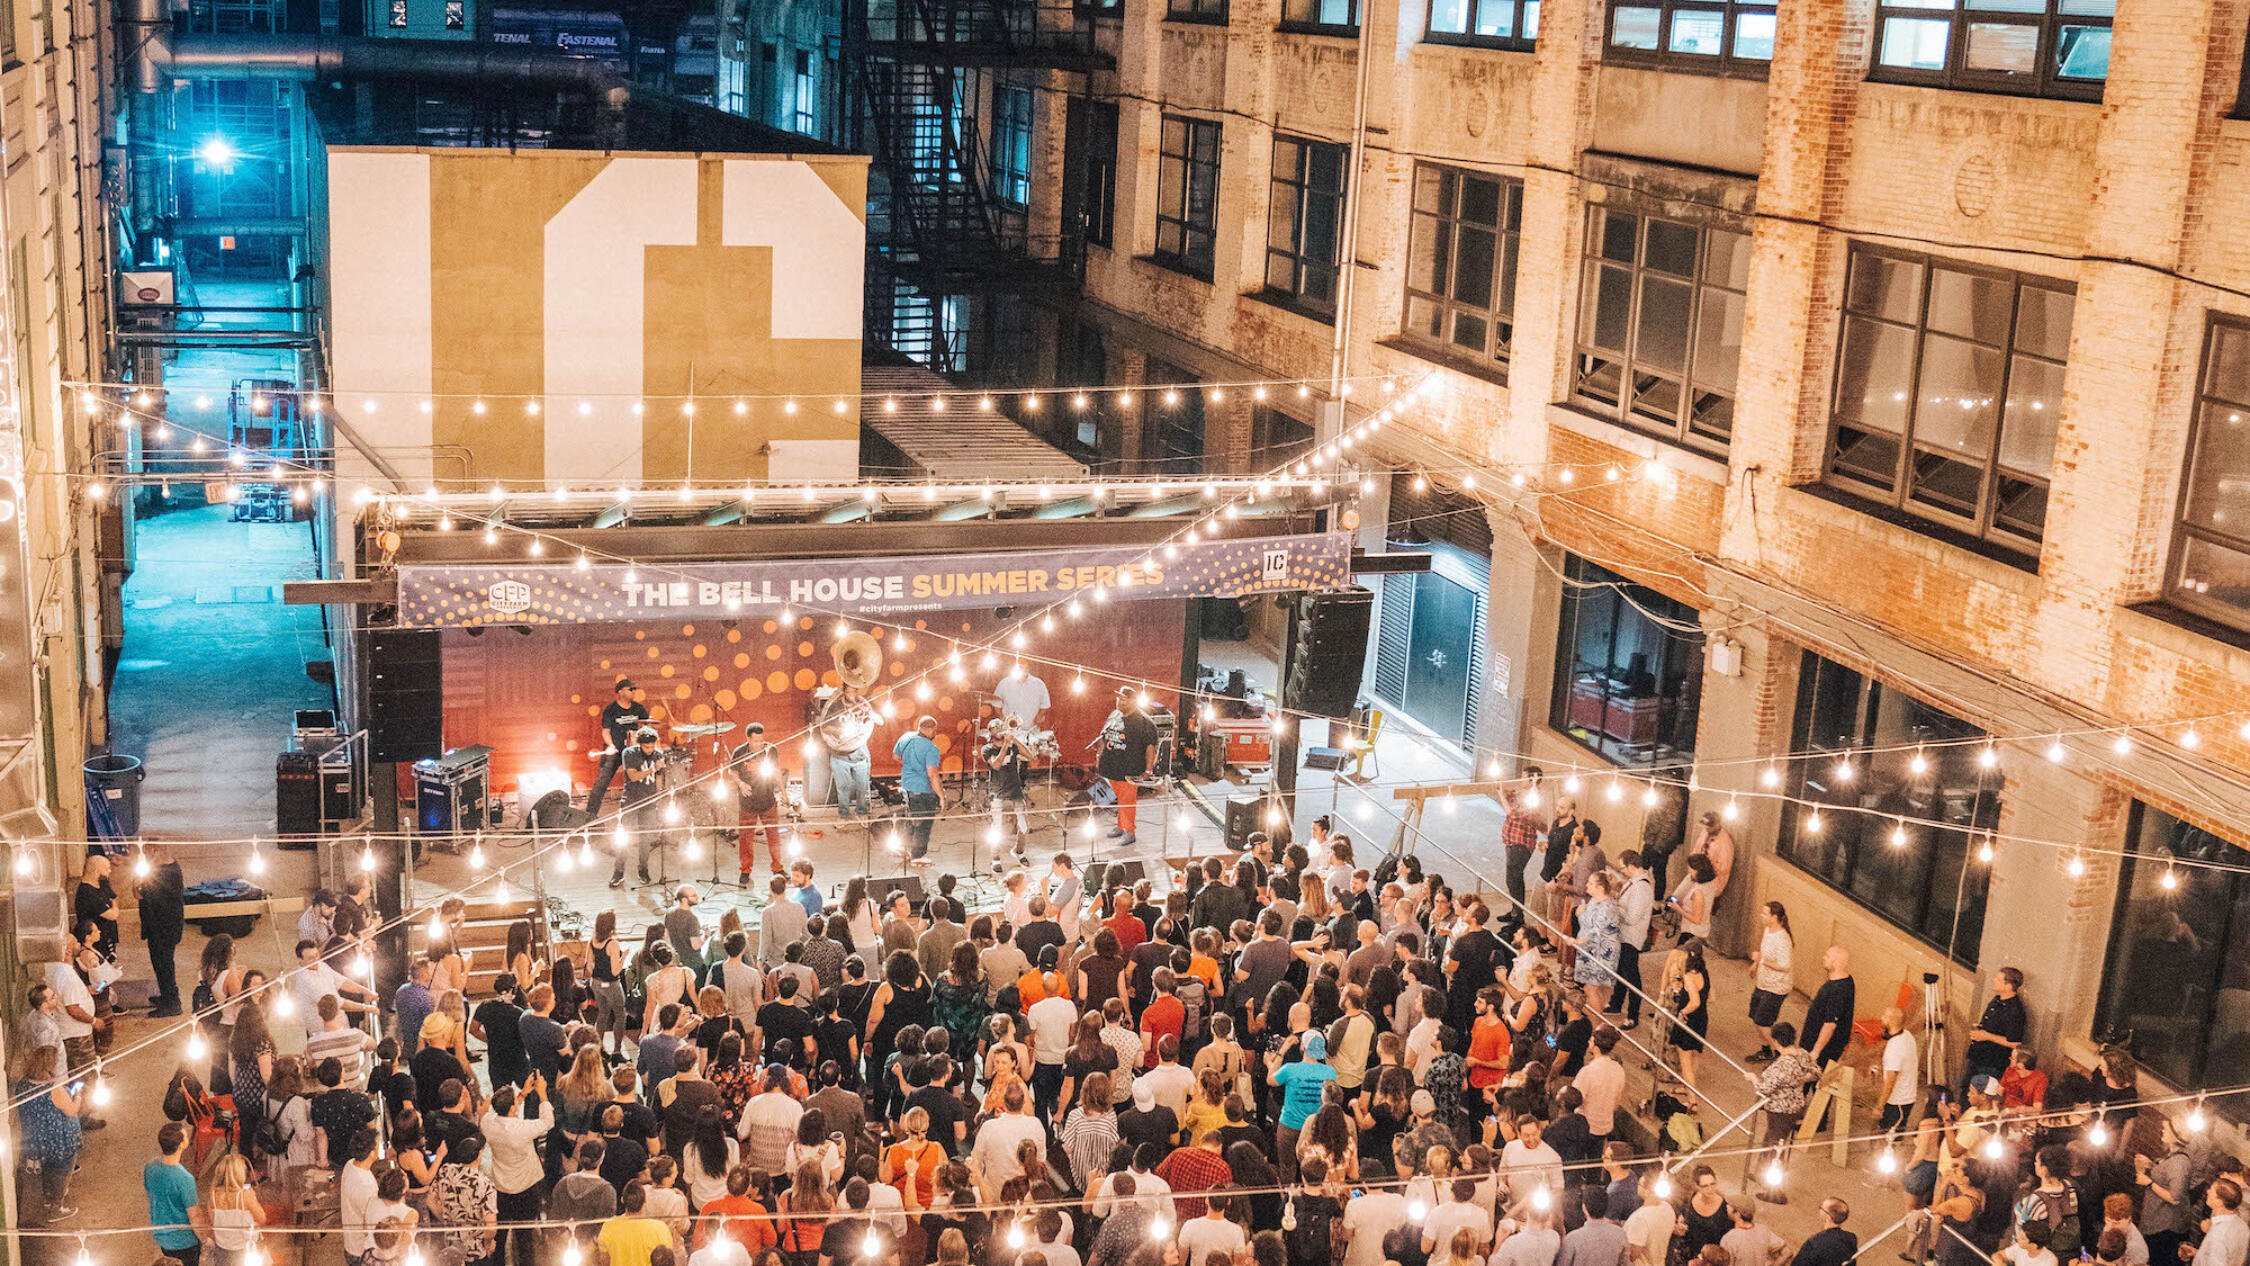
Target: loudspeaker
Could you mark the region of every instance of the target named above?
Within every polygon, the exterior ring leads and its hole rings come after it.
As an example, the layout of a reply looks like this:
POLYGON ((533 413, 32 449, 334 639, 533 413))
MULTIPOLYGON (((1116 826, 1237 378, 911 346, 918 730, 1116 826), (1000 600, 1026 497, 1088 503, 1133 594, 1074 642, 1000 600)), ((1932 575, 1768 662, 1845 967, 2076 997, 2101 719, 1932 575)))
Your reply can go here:
POLYGON ((376 763, 405 763, 442 755, 442 682, 440 634, 433 630, 370 630, 367 643, 369 760, 376 763))
POLYGON ((1282 699, 1285 709, 1333 719, 1348 717, 1359 696, 1372 612, 1373 592, 1361 585, 1301 595, 1282 699))
POLYGON ((927 900, 923 881, 920 875, 909 874, 892 877, 869 878, 867 889, 870 900, 884 904, 881 908, 887 911, 887 901, 893 892, 903 893, 917 910, 921 909, 927 900))
POLYGON ((1146 862, 1139 860, 1130 860, 1089 866, 1089 891, 1099 891, 1123 887, 1128 888, 1148 876, 1146 862), (1095 871, 1104 871, 1098 884, 1093 882, 1095 871))
POLYGON ((526 812, 524 823, 527 829, 538 831, 571 831, 591 821, 591 817, 573 804, 569 792, 556 790, 545 794, 526 812))
POLYGON ((308 842, 322 833, 322 787, 317 755, 308 751, 281 752, 276 761, 276 834, 283 840, 308 842))
POLYGON ((1228 798, 1225 803, 1224 844, 1229 851, 1240 852, 1247 849, 1249 836, 1260 828, 1264 803, 1264 797, 1252 795, 1239 795, 1228 798))

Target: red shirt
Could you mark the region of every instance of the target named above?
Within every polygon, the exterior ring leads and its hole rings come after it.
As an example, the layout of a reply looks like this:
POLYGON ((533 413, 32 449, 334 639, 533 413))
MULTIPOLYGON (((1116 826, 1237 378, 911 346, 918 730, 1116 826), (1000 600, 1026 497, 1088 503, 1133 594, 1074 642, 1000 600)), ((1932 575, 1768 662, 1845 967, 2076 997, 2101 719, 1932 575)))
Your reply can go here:
POLYGON ((1140 1023, 1140 1029, 1144 1035, 1144 1069, 1153 1069, 1158 1063, 1158 1044, 1163 1037, 1170 1036, 1177 1042, 1183 1033, 1185 1014, 1184 1004, 1174 995, 1159 993, 1144 1010, 1140 1023))
POLYGON ((699 1248, 708 1242, 716 1228, 723 1223, 727 1236, 748 1250, 753 1259, 765 1248, 777 1245, 778 1239, 774 1221, 762 1206, 749 1197, 729 1194, 704 1205, 695 1226, 694 1244, 699 1248))
POLYGON ((1118 940, 1121 957, 1129 957, 1135 948, 1147 941, 1148 935, 1145 924, 1128 909, 1122 912, 1111 916, 1105 920, 1103 925, 1112 931, 1118 940))
POLYGON ((1497 1067, 1469 1067, 1468 1082, 1471 1087, 1481 1089, 1499 1084, 1506 1076, 1511 1043, 1507 1023, 1498 1014, 1478 1019, 1473 1028, 1469 1054, 1473 1059, 1496 1061, 1497 1067))
POLYGON ((1199 1198, 1189 1198, 1189 1194, 1214 1190, 1231 1184, 1233 1175, 1230 1167, 1218 1152, 1202 1147, 1178 1147, 1160 1163, 1154 1173, 1169 1184, 1175 1198, 1175 1214, 1181 1220, 1203 1216, 1207 1202, 1199 1198))
POLYGON ((2026 1071, 2012 1064, 2001 1075, 2002 1095, 2002 1107, 2009 1109, 2043 1106, 2048 1080, 2046 1074, 2036 1070, 2026 1071))

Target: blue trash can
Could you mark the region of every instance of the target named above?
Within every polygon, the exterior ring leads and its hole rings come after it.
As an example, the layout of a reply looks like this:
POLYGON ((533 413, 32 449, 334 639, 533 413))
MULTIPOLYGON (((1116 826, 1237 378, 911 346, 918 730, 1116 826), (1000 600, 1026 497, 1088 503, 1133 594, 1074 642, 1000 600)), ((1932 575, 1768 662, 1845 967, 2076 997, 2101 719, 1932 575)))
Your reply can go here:
POLYGON ((104 839, 128 839, 138 835, 140 826, 140 787, 145 775, 143 763, 138 757, 116 754, 101 754, 87 760, 83 766, 88 792, 90 833, 104 839))

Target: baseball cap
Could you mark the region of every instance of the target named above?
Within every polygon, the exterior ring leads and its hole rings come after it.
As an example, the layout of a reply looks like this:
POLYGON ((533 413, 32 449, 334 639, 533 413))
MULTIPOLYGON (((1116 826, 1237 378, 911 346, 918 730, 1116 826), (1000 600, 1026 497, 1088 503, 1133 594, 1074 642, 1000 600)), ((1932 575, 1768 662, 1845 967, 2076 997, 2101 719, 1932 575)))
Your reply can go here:
POLYGON ((1154 1087, 1143 1078, 1135 1082, 1131 1091, 1133 1103, 1138 1110, 1145 1111, 1152 1109, 1155 1103, 1154 1087))
POLYGON ((1427 1089, 1417 1089, 1410 1098, 1410 1111, 1417 1115, 1433 1114, 1436 1110, 1436 1103, 1433 1095, 1427 1089))
POLYGON ((2002 1092, 2002 1086, 1998 1079, 1989 1075, 1984 1075, 1972 1079, 1970 1083, 1971 1088, 1988 1096, 1999 1096, 2002 1092))
POLYGON ((1321 1061, 1325 1059, 1327 1052, 1325 1037, 1319 1032, 1310 1032, 1303 1037, 1303 1050, 1306 1058, 1311 1061, 1321 1061))

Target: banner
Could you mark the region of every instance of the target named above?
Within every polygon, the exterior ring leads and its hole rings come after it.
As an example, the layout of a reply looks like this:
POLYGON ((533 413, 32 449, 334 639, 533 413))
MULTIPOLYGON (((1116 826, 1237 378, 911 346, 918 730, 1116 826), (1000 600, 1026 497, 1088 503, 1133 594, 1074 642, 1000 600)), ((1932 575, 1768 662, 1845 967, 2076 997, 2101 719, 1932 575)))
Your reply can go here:
POLYGON ((1237 596, 1264 592, 1334 589, 1350 583, 1350 536, 1332 533, 1180 543, 1173 558, 1142 546, 876 558, 591 566, 582 570, 570 563, 402 564, 397 569, 399 625, 406 628, 438 628, 498 624, 590 623, 677 616, 719 618, 793 607, 818 612, 882 615, 969 608, 1037 607, 1076 596, 1127 599, 1237 596))

